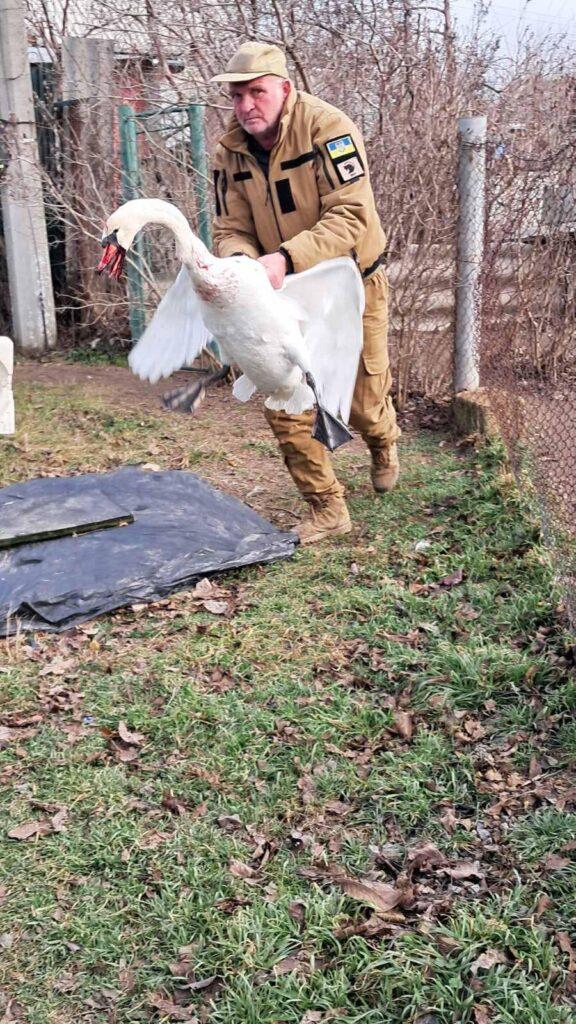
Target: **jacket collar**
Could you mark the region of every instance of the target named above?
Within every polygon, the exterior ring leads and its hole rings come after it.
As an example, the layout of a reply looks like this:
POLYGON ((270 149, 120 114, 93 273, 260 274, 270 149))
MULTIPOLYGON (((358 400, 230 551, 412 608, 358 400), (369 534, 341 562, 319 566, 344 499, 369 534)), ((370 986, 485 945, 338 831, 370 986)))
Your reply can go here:
MULTIPOLYGON (((247 134, 233 115, 229 123, 225 134, 220 138, 219 143, 226 149, 247 154, 249 153, 248 144, 248 138, 247 134)), ((278 137, 273 149, 283 140, 290 119, 299 94, 293 86, 285 102, 283 113, 280 120, 278 137)))

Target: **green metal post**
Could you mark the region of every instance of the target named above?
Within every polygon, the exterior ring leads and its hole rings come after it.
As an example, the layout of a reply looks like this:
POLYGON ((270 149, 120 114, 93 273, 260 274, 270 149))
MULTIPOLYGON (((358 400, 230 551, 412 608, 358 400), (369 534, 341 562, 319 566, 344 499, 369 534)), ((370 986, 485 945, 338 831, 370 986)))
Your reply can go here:
POLYGON ((208 170, 207 166, 204 123, 204 107, 200 104, 190 104, 187 111, 190 130, 190 141, 192 160, 192 166, 194 173, 194 184, 198 214, 198 233, 205 245, 210 249, 212 244, 210 220, 210 213, 207 195, 208 170))
MULTIPOLYGON (((140 197, 140 182, 136 128, 136 115, 134 110, 129 104, 119 106, 121 166, 121 185, 123 202, 140 197)), ((129 315, 131 336, 134 341, 138 340, 144 331, 146 324, 144 301, 143 280, 141 272, 143 254, 142 239, 137 236, 127 261, 127 274, 130 311, 129 315)))
MULTIPOLYGON (((209 250, 212 246, 212 242, 209 205, 207 196, 208 170, 206 152, 204 122, 204 106, 200 104, 190 104, 187 109, 190 132, 190 143, 198 219, 198 234, 209 250)), ((207 345, 219 361, 222 357, 217 342, 213 340, 207 345)))

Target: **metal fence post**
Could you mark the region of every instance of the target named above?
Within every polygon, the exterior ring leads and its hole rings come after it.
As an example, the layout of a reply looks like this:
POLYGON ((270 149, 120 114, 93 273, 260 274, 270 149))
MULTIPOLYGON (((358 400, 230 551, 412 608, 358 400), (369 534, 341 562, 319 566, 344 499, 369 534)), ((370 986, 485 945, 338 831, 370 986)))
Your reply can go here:
POLYGON ((459 213, 456 300, 456 316, 454 366, 454 389, 456 393, 467 390, 476 390, 480 387, 479 364, 479 345, 481 329, 481 287, 480 278, 482 266, 484 239, 486 116, 458 118, 458 141, 459 147, 458 180, 459 213))
MULTIPOLYGON (((138 159, 136 113, 129 104, 119 106, 121 167, 121 184, 123 202, 140 197, 140 180, 138 159)), ((144 301, 143 281, 141 272, 143 257, 142 239, 137 237, 127 259, 127 277, 130 312, 129 313, 131 336, 134 341, 138 340, 144 331, 146 324, 144 301)))
POLYGON ((194 184, 198 214, 198 233, 205 245, 210 249, 212 244, 210 221, 210 212, 207 197, 207 185, 208 177, 204 125, 204 107, 200 104, 190 104, 187 109, 190 132, 190 141, 194 179, 194 184))

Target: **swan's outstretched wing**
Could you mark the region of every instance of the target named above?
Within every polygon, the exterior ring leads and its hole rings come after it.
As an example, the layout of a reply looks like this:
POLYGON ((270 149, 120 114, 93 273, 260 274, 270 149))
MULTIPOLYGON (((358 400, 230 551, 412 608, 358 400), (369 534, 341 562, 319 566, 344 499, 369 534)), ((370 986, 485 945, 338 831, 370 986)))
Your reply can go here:
POLYGON ((190 277, 185 267, 182 267, 174 283, 165 294, 145 332, 130 353, 128 361, 133 373, 154 383, 193 361, 212 338, 202 321, 198 299, 194 291, 190 277))
POLYGON ((301 327, 310 355, 311 367, 323 405, 330 413, 348 423, 358 364, 363 343, 362 320, 365 297, 361 276, 353 260, 347 256, 319 263, 309 270, 287 277, 280 294, 302 309, 301 327))

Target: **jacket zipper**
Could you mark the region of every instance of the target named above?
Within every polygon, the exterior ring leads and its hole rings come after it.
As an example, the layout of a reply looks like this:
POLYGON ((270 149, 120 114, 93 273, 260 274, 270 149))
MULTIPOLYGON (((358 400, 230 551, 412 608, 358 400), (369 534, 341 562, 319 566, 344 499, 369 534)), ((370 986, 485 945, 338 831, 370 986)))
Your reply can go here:
POLYGON ((254 163, 257 169, 263 176, 266 183, 266 202, 270 201, 271 208, 273 212, 278 234, 280 238, 280 243, 285 242, 279 221, 270 184, 269 175, 265 174, 255 157, 250 154, 243 154, 254 163))

